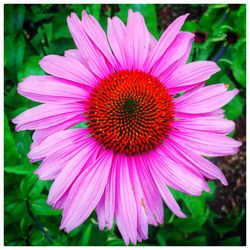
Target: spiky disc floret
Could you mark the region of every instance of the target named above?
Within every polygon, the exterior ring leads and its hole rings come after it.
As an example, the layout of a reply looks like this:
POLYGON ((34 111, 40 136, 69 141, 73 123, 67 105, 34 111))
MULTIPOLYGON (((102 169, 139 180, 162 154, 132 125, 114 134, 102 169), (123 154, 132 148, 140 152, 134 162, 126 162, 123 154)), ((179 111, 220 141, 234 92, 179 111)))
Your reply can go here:
POLYGON ((132 70, 127 70, 114 73, 99 82, 90 95, 87 106, 87 122, 88 126, 96 140, 100 142, 105 148, 113 149, 117 153, 123 153, 130 155, 140 154, 148 151, 160 144, 167 135, 174 117, 174 110, 172 97, 168 92, 164 85, 156 78, 145 72, 132 70))

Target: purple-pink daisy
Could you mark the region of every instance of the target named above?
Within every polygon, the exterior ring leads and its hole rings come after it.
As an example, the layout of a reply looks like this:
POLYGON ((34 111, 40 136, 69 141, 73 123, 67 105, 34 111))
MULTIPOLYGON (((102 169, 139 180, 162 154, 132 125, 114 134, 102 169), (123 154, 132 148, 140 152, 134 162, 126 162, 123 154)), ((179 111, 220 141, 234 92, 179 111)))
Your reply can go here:
POLYGON ((223 185, 227 185, 227 180, 219 168, 206 158, 235 154, 242 143, 226 136, 234 130, 234 122, 226 119, 222 107, 233 99, 238 92, 236 89, 228 91, 227 85, 221 83, 205 86, 205 82, 220 69, 214 62, 202 61, 187 63, 194 39, 194 33, 179 31, 188 15, 180 16, 167 28, 158 41, 154 37, 148 30, 140 13, 129 10, 126 26, 118 17, 108 18, 107 35, 94 17, 83 11, 81 21, 74 12, 67 20, 69 29, 77 48, 65 51, 64 56, 53 55, 45 56, 39 64, 48 75, 27 77, 18 86, 18 93, 41 104, 22 113, 13 120, 17 131, 28 130, 35 130, 32 137, 33 141, 28 155, 32 162, 41 161, 40 166, 35 172, 41 180, 54 180, 50 190, 47 202, 55 209, 63 209, 61 227, 68 233, 80 225, 96 210, 100 230, 111 229, 115 222, 126 244, 140 242, 148 238, 148 224, 156 226, 164 222, 163 201, 175 215, 182 218, 186 217, 170 192, 169 187, 193 196, 200 196, 203 191, 209 192, 208 179, 219 179, 223 185), (75 126, 83 123, 85 126, 75 126))

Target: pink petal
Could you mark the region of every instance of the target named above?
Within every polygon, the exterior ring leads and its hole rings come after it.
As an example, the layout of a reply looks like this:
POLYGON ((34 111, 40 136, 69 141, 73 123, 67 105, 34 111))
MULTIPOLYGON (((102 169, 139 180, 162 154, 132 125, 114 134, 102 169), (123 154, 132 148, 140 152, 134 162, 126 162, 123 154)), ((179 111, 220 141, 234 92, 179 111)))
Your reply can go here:
MULTIPOLYGON (((71 57, 79 61, 84 64, 84 61, 80 54, 78 49, 69 49, 71 50, 67 50, 64 52, 64 56, 67 57, 71 57)), ((85 64, 84 66, 86 66, 85 64)))
POLYGON ((150 71, 152 67, 157 61, 157 60, 161 58, 170 45, 174 40, 178 34, 184 22, 188 15, 188 14, 178 17, 172 24, 169 25, 169 26, 162 35, 154 49, 147 60, 145 64, 145 69, 146 71, 150 71))
POLYGON ((95 158, 94 158, 96 149, 98 151, 100 147, 96 143, 91 137, 82 141, 81 151, 77 153, 74 157, 69 160, 67 164, 62 170, 55 180, 50 190, 47 202, 54 207, 58 207, 58 203, 60 200, 64 195, 68 196, 68 194, 78 177, 87 167, 95 162, 95 158))
POLYGON ((76 143, 72 143, 70 147, 64 148, 62 150, 55 152, 44 159, 37 170, 34 173, 38 175, 40 180, 51 180, 56 179, 56 178, 61 171, 67 164, 70 160, 73 157, 83 148, 84 144, 82 141, 76 143))
POLYGON ((109 43, 108 42, 107 37, 104 31, 100 25, 93 16, 87 14, 87 13, 84 9, 82 13, 82 18, 83 28, 86 33, 91 40, 96 46, 103 54, 110 64, 115 68, 117 63, 115 58, 110 49, 109 43))
POLYGON ((174 95, 180 92, 185 91, 191 89, 195 87, 198 87, 202 84, 198 83, 196 85, 176 87, 169 87, 167 79, 170 77, 173 72, 181 66, 184 65, 186 65, 187 62, 192 49, 192 47, 193 39, 191 39, 185 52, 180 58, 169 66, 159 77, 160 81, 165 84, 169 92, 169 93, 174 95))
POLYGON ((72 13, 67 19, 67 21, 69 28, 71 34, 78 49, 80 53, 82 58, 87 58, 88 68, 90 70, 101 79, 106 77, 108 74, 112 73, 106 62, 104 57, 100 50, 98 49, 96 44, 89 38, 84 29, 83 23, 81 22, 75 13, 72 13))
POLYGON ((92 87, 90 86, 84 85, 80 83, 74 82, 66 79, 62 79, 62 78, 49 75, 33 75, 35 76, 30 76, 23 79, 23 81, 28 81, 33 82, 31 81, 40 82, 57 82, 74 86, 81 88, 82 88, 86 91, 90 92, 92 89, 92 87))
POLYGON ((224 118, 225 117, 224 112, 226 112, 222 109, 217 109, 211 112, 207 112, 199 114, 200 113, 194 114, 193 114, 178 112, 176 109, 175 117, 179 119, 188 119, 192 118, 192 119, 194 118, 209 117, 224 118))
POLYGON ((96 211, 97 211, 98 221, 99 226, 100 230, 103 230, 106 225, 109 230, 111 230, 113 223, 115 210, 116 194, 116 177, 117 179, 116 170, 117 166, 116 165, 116 155, 114 155, 112 164, 108 180, 106 186, 105 190, 101 199, 98 204, 96 211))
POLYGON ((56 152, 60 152, 64 148, 70 147, 70 145, 74 142, 78 140, 84 139, 89 133, 88 129, 84 129, 78 128, 80 129, 73 129, 60 131, 53 134, 49 136, 43 141, 38 145, 33 147, 30 152, 29 151, 28 157, 34 160, 43 158, 56 152))
POLYGON ((35 141, 31 144, 34 146, 39 144, 47 137, 57 132, 62 130, 67 129, 75 125, 84 121, 85 120, 83 116, 84 115, 77 115, 62 123, 58 124, 57 125, 42 129, 39 129, 35 130, 32 136, 33 141, 35 141))
POLYGON ((214 74, 220 70, 216 63, 209 61, 197 61, 199 62, 194 62, 180 66, 167 78, 165 80, 166 83, 169 88, 173 88, 185 86, 189 86, 203 82, 210 78, 210 76, 214 74))
MULTIPOLYGON (((179 93, 183 92, 187 93, 189 91, 193 91, 193 90, 198 88, 202 86, 203 88, 205 83, 203 82, 200 83, 198 83, 194 85, 188 86, 184 86, 172 88, 169 89, 169 93, 173 95, 175 95, 179 93)), ((165 84, 167 84, 163 81, 165 81, 165 78, 162 82, 165 84)), ((175 69, 167 76, 168 77, 175 69)))
POLYGON ((89 60, 88 55, 80 53, 78 49, 73 49, 69 50, 66 50, 64 54, 65 57, 68 58, 66 57, 71 57, 77 60, 81 63, 88 69, 91 71, 91 68, 90 70, 88 62, 89 60))
MULTIPOLYGON (((114 160, 113 164, 112 165, 109 178, 106 186, 105 193, 105 201, 104 205, 105 209, 105 216, 107 224, 107 228, 111 230, 113 223, 115 210, 116 194, 116 180, 117 176, 116 171, 117 166, 116 165, 116 161, 114 160)), ((115 159, 115 155, 114 158, 115 159)))
POLYGON ((120 65, 120 68, 118 68, 122 70, 128 68, 128 62, 126 52, 125 46, 126 48, 125 39, 125 28, 126 30, 124 23, 117 17, 113 17, 112 19, 108 18, 108 28, 107 30, 109 42, 113 52, 120 65))
POLYGON ((187 32, 180 32, 176 37, 172 43, 168 48, 164 54, 155 64, 152 68, 151 72, 154 76, 158 77, 165 71, 167 71, 170 66, 178 60, 182 58, 189 49, 189 46, 192 42, 194 38, 194 34, 187 32))
POLYGON ((97 78, 81 63, 79 61, 72 57, 66 57, 54 55, 48 55, 50 56, 45 56, 39 63, 45 72, 54 76, 65 79, 75 82, 84 84, 91 87, 98 82, 97 78))
POLYGON ((214 165, 214 164, 203 157, 194 153, 190 150, 184 147, 183 146, 172 141, 169 141, 168 146, 172 148, 178 157, 178 159, 183 159, 186 163, 187 164, 192 164, 195 168, 199 170, 201 174, 210 179, 219 179, 222 183, 222 184, 226 185, 228 184, 226 179, 224 175, 220 169, 214 165))
POLYGON ((142 70, 143 68, 144 63, 147 57, 149 42, 149 33, 145 24, 143 16, 138 12, 133 13, 132 10, 129 10, 127 24, 125 33, 126 46, 124 46, 125 52, 127 55, 129 62, 128 69, 135 69, 142 70))
POLYGON ((90 93, 82 88, 64 83, 57 80, 45 81, 39 81, 39 77, 37 80, 30 80, 27 77, 24 81, 18 84, 18 93, 30 99, 38 102, 55 103, 67 103, 78 102, 83 100, 87 98, 90 93))
MULTIPOLYGON (((158 169, 151 166, 150 169, 150 171, 153 177, 155 183, 163 199, 170 210, 176 215, 181 218, 186 218, 186 216, 181 210, 179 206, 171 193, 165 184, 164 179, 158 169)), ((148 164, 150 164, 149 162, 148 164)), ((149 161, 150 163, 150 160, 149 161)))
POLYGON ((123 239, 125 244, 127 245, 125 246, 129 245, 130 240, 127 229, 125 225, 125 220, 122 215, 121 213, 116 213, 116 224, 123 239))
POLYGON ((157 222, 161 224, 163 223, 163 216, 164 218, 163 209, 163 205, 162 201, 161 196, 156 186, 152 176, 147 166, 143 157, 136 157, 135 160, 136 161, 136 165, 140 168, 138 172, 139 177, 141 181, 141 185, 145 196, 145 206, 148 206, 147 212, 149 221, 149 223, 154 225, 157 226, 157 222))
POLYGON ((214 84, 216 85, 212 85, 196 90, 194 90, 186 95, 180 96, 181 97, 175 99, 175 104, 176 110, 177 112, 193 114, 198 114, 210 112, 214 111, 222 107, 233 99, 235 95, 239 92, 237 89, 235 89, 231 91, 227 91, 227 88, 223 85, 225 84, 214 84))
POLYGON ((157 153, 152 154, 151 162, 153 162, 155 167, 162 176, 166 184, 171 187, 178 190, 194 196, 200 196, 203 190, 208 190, 208 187, 204 179, 188 170, 185 166, 179 162, 175 161, 169 157, 168 147, 162 147, 158 150, 160 154, 155 154, 157 153))
POLYGON ((238 148, 242 143, 231 138, 225 136, 225 135, 208 132, 198 131, 191 131, 191 130, 188 132, 183 132, 181 133, 176 131, 172 131, 169 137, 172 140, 176 143, 181 145, 186 148, 188 148, 194 152, 194 153, 199 154, 205 156, 212 156, 210 157, 216 156, 231 155, 235 154, 238 150, 238 148))
POLYGON ((104 230, 106 224, 105 213, 104 200, 105 202, 105 194, 103 194, 99 202, 96 207, 96 211, 97 215, 99 228, 101 231, 104 230))
POLYGON ((112 154, 106 151, 96 162, 87 166, 75 181, 70 191, 64 206, 63 215, 63 219, 61 224, 60 229, 63 229, 67 232, 69 232, 84 222, 95 208, 101 198, 105 188, 107 181, 110 169, 112 162, 112 154))
POLYGON ((138 234, 142 237, 140 238, 147 239, 148 237, 148 222, 147 209, 145 205, 146 201, 139 177, 137 168, 139 168, 134 161, 133 158, 128 158, 128 163, 130 167, 130 171, 131 181, 133 187, 135 191, 134 192, 137 209, 138 219, 138 226, 137 224, 138 230, 138 234))
MULTIPOLYGON (((117 206, 117 211, 116 218, 118 227, 121 233, 125 231, 127 236, 128 236, 130 241, 135 245, 137 241, 137 212, 136 203, 134 195, 133 189, 129 175, 129 168, 126 156, 119 155, 117 166, 119 165, 119 178, 117 183, 118 197, 117 206)), ((126 236, 123 240, 126 241, 126 236)))
POLYGON ((148 56, 150 56, 150 54, 154 49, 157 44, 157 41, 155 37, 150 33, 149 34, 149 45, 148 52, 148 56))
POLYGON ((195 130, 202 131, 209 131, 215 133, 225 134, 225 135, 230 133, 231 132, 235 129, 235 124, 234 122, 229 120, 223 119, 220 117, 213 116, 209 116, 207 117, 198 117, 190 119, 180 120, 175 121, 173 125, 176 128, 181 131, 187 131, 191 129, 192 130, 197 131, 195 130))
POLYGON ((68 120, 77 115, 82 113, 84 109, 84 105, 80 103, 74 103, 70 104, 43 104, 35 107, 24 112, 12 120, 13 124, 17 124, 16 131, 28 130, 39 129, 47 128, 61 123, 68 120))

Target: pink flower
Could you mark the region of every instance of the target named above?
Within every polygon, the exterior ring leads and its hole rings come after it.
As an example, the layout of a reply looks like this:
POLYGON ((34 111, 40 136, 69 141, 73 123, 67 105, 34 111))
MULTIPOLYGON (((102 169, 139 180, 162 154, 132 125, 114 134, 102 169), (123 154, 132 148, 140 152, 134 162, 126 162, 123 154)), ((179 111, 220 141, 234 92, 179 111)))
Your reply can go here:
POLYGON ((69 28, 78 49, 67 50, 64 56, 46 55, 40 62, 41 67, 50 75, 42 76, 30 76, 18 85, 18 92, 25 97, 43 104, 26 111, 14 119, 17 131, 26 130, 35 130, 29 158, 33 161, 43 161, 35 172, 41 180, 55 180, 49 193, 48 202, 55 209, 63 209, 63 217, 60 228, 69 232, 84 222, 96 208, 100 230, 111 229, 114 219, 126 244, 138 242, 148 238, 148 224, 156 226, 163 223, 163 200, 171 211, 178 217, 186 217, 175 200, 168 187, 175 189, 193 196, 200 196, 203 190, 209 192, 209 187, 205 179, 218 179, 226 186, 227 182, 221 170, 203 156, 219 156, 235 154, 242 143, 226 136, 234 129, 234 122, 225 119, 221 107, 228 103, 239 91, 235 89, 228 92, 226 86, 222 83, 206 86, 204 82, 220 69, 214 62, 204 61, 187 63, 194 38, 192 33, 179 31, 188 15, 179 16, 166 30, 158 41, 148 32, 142 14, 130 10, 126 27, 118 17, 109 18, 107 36, 96 20, 84 11, 81 21, 74 13, 67 19, 69 28), (87 128, 71 128, 84 121, 87 128))

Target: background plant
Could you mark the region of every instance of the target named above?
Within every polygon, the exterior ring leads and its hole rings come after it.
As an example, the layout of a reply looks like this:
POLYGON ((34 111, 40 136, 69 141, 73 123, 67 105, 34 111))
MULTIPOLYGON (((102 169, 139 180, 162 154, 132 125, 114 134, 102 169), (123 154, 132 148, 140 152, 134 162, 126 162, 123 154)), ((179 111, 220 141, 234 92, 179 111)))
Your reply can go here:
MULTIPOLYGON (((97 19, 106 31, 107 25, 107 17, 117 15, 125 22, 127 18, 127 12, 129 8, 139 11, 143 14, 149 31, 158 38, 164 30, 164 20, 171 15, 172 11, 166 12, 165 16, 161 14, 167 7, 163 5, 130 4, 104 5, 58 5, 45 4, 41 5, 5 5, 4 12, 4 78, 5 82, 4 97, 5 110, 4 119, 4 187, 5 192, 4 207, 5 245, 103 245, 108 246, 124 244, 115 226, 109 231, 99 232, 95 213, 81 226, 68 234, 59 230, 61 211, 54 211, 46 203, 46 199, 51 182, 39 181, 33 171, 37 168, 37 164, 30 164, 26 155, 30 148, 32 132, 26 131, 15 133, 13 124, 10 122, 15 116, 37 104, 21 96, 16 93, 17 83, 29 75, 44 74, 38 65, 38 61, 47 54, 58 54, 63 55, 64 51, 75 47, 66 24, 66 17, 72 12, 76 12, 80 16, 84 8, 97 19)), ((241 93, 230 103, 225 108, 226 117, 237 122, 245 116, 246 76, 246 10, 245 5, 224 5, 192 5, 175 5, 171 6, 177 14, 191 13, 189 20, 185 23, 183 30, 194 32, 196 37, 192 52, 189 60, 215 60, 221 68, 221 72, 212 77, 207 84, 218 83, 228 84, 230 89, 237 87, 241 93)), ((222 185, 214 182, 209 182, 211 193, 205 193, 200 197, 192 197, 173 190, 175 196, 188 216, 188 219, 181 219, 174 216, 169 210, 165 209, 165 223, 157 228, 149 226, 149 240, 137 245, 245 245, 245 211, 244 206, 237 206, 230 211, 222 214, 210 205, 213 200, 218 198, 218 191, 215 187, 222 185)), ((244 127, 239 127, 240 133, 245 134, 244 127)))

